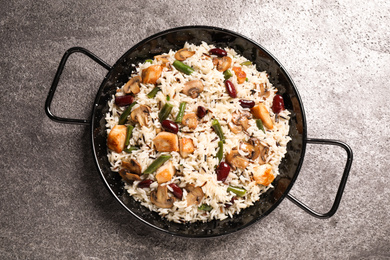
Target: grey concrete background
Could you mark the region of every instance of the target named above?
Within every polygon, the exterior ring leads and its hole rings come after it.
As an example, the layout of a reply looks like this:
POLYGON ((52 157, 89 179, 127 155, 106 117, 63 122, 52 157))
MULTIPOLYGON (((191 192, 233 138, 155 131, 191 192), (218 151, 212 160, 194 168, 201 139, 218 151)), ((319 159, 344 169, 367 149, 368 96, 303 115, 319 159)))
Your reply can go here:
MULTIPOLYGON (((389 184, 390 123, 388 78, 390 74, 390 1, 292 1, 288 0, 272 1, 123 1, 78 0, 74 1, 20 1, 1 1, 0 16, 0 118, 1 122, 0 141, 1 158, 0 163, 0 259, 390 259, 389 184), (212 25, 236 31, 262 44, 281 61, 298 86, 306 111, 309 137, 338 139, 347 142, 354 150, 354 162, 339 210, 332 218, 325 220, 313 218, 286 199, 267 217, 241 232, 215 239, 197 240, 172 237, 146 227, 123 210, 105 188, 94 165, 87 126, 62 125, 49 120, 44 113, 44 103, 61 57, 69 47, 82 46, 95 53, 111 65, 129 48, 144 38, 165 29, 184 25, 212 25)), ((341 148, 309 145, 302 171, 291 193, 320 211, 325 211, 331 206, 346 158, 345 153, 341 148)), ((53 102, 53 111, 59 116, 87 118, 90 114, 94 97, 106 71, 83 55, 74 55, 69 60, 53 102)))

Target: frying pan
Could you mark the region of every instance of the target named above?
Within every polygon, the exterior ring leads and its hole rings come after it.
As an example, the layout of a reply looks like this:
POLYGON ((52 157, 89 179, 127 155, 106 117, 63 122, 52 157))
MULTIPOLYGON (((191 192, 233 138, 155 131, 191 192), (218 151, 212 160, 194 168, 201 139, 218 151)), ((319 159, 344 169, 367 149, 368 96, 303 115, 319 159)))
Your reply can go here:
POLYGON ((210 237, 228 234, 240 230, 260 220, 272 212, 281 202, 286 197, 306 212, 317 218, 329 218, 336 213, 345 187, 352 162, 353 156, 351 148, 343 142, 335 140, 307 138, 306 121, 303 105, 297 89, 292 79, 277 59, 261 45, 235 32, 220 28, 205 26, 185 26, 171 29, 158 33, 143 40, 128 50, 112 67, 89 51, 80 47, 75 47, 66 51, 60 63, 48 95, 45 106, 46 113, 50 119, 60 123, 90 125, 92 152, 98 170, 102 179, 109 191, 125 209, 142 222, 158 230, 174 235, 189 237, 210 237), (108 111, 107 103, 118 88, 128 81, 129 77, 135 68, 130 65, 139 63, 156 55, 173 50, 181 49, 185 42, 193 43, 199 45, 203 41, 218 47, 229 47, 235 49, 238 53, 254 63, 259 71, 267 71, 270 81, 284 98, 285 106, 291 113, 289 136, 293 139, 287 144, 287 152, 280 165, 280 173, 272 184, 274 188, 261 195, 260 199, 252 206, 245 209, 231 218, 222 221, 216 220, 205 223, 199 222, 184 224, 173 223, 159 216, 156 212, 152 212, 135 201, 126 191, 120 175, 110 170, 110 165, 107 156, 105 116, 108 111), (341 180, 332 207, 328 212, 320 213, 310 208, 292 195, 288 194, 294 183, 300 171, 304 158, 307 143, 325 145, 334 145, 342 147, 347 152, 347 159, 341 180), (72 53, 80 53, 84 54, 109 71, 106 75, 96 95, 90 119, 74 119, 55 116, 50 109, 51 103, 67 59, 72 53))

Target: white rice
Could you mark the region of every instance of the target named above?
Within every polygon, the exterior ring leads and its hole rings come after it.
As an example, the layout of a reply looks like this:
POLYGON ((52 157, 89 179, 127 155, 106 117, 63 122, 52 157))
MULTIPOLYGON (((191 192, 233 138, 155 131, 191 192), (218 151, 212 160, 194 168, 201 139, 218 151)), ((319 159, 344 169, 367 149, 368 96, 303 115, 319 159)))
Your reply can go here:
MULTIPOLYGON (((276 120, 271 108, 276 89, 270 83, 266 72, 257 71, 255 65, 240 66, 246 59, 236 53, 233 49, 224 48, 232 59, 232 66, 239 66, 246 73, 248 80, 238 86, 235 74, 230 79, 236 87, 237 93, 237 98, 231 98, 226 92, 223 73, 216 70, 211 58, 204 54, 215 47, 204 42, 199 46, 186 43, 184 47, 197 53, 183 62, 196 70, 190 75, 186 75, 178 71, 172 66, 172 71, 165 67, 157 83, 162 90, 152 100, 146 96, 155 86, 151 84, 141 84, 141 91, 136 96, 135 100, 140 104, 149 106, 151 110, 148 126, 141 127, 136 123, 129 146, 140 146, 139 150, 128 153, 124 152, 118 153, 108 149, 108 158, 111 164, 111 169, 116 172, 120 170, 122 161, 128 161, 134 159, 139 162, 144 170, 160 155, 165 153, 155 152, 152 139, 156 136, 156 129, 161 129, 161 125, 158 119, 159 107, 159 102, 166 103, 166 96, 170 96, 169 103, 174 106, 168 119, 174 120, 179 110, 179 102, 187 101, 186 114, 196 112, 198 106, 203 106, 211 111, 199 123, 193 133, 184 133, 183 131, 190 132, 187 126, 181 128, 177 136, 190 138, 194 141, 195 151, 187 158, 183 159, 178 152, 169 152, 172 156, 171 160, 177 172, 170 181, 163 185, 174 183, 183 188, 188 184, 202 187, 204 196, 200 204, 208 204, 213 208, 210 212, 198 209, 199 205, 187 206, 186 197, 187 193, 184 188, 182 200, 176 199, 172 208, 164 209, 156 207, 150 200, 150 193, 157 188, 158 184, 155 178, 155 173, 147 175, 141 175, 141 180, 148 179, 155 180, 149 188, 137 188, 139 181, 129 184, 125 183, 125 188, 133 198, 146 207, 171 221, 182 223, 182 222, 209 221, 213 219, 223 220, 254 204, 264 192, 273 186, 266 187, 256 183, 252 177, 253 169, 258 163, 252 161, 245 170, 231 170, 225 184, 217 180, 215 168, 219 160, 215 157, 219 139, 211 127, 211 122, 214 117, 219 120, 226 139, 223 149, 225 155, 234 148, 239 147, 240 142, 248 140, 249 136, 258 138, 262 144, 269 147, 269 155, 266 160, 272 167, 272 172, 276 177, 279 173, 278 167, 286 152, 286 146, 290 139, 288 135, 289 127, 289 111, 283 110, 279 115, 279 120, 276 120), (240 106, 239 99, 248 99, 264 103, 269 111, 275 127, 265 133, 257 128, 254 118, 250 122, 250 126, 247 131, 248 135, 243 132, 235 134, 228 129, 228 124, 231 120, 234 111, 251 110, 240 106), (181 93, 184 83, 196 79, 202 79, 205 88, 198 98, 194 99, 181 93), (246 188, 246 195, 242 197, 227 191, 228 185, 246 188), (260 84, 265 84, 271 93, 267 98, 251 93, 252 89, 260 91, 260 84), (236 199, 230 207, 226 207, 234 196, 236 199)), ((106 116, 107 135, 118 122, 119 116, 126 109, 115 105, 113 97, 109 104, 109 112, 106 116)), ((141 75, 141 71, 152 65, 160 64, 155 58, 152 64, 147 62, 138 64, 135 72, 132 76, 141 75)), ((174 55, 176 51, 170 50, 168 59, 171 64, 175 61, 174 55)), ((117 96, 124 95, 118 89, 117 96)))

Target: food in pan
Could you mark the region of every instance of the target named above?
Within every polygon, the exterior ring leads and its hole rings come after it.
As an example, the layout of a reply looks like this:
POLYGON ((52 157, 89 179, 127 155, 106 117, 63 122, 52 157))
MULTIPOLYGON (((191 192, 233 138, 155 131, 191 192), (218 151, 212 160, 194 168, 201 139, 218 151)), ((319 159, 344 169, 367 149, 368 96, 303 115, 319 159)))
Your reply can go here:
POLYGON ((172 50, 135 65, 135 71, 109 102, 109 112, 106 116, 108 156, 112 171, 118 172, 125 183, 125 188, 132 197, 146 207, 171 221, 180 223, 200 221, 221 220, 233 216, 256 202, 264 192, 271 188, 273 180, 279 173, 278 167, 286 152, 286 147, 289 140, 289 112, 284 107, 283 99, 269 81, 267 72, 258 72, 255 65, 232 49, 209 45, 204 42, 198 46, 187 43, 179 50, 172 50))

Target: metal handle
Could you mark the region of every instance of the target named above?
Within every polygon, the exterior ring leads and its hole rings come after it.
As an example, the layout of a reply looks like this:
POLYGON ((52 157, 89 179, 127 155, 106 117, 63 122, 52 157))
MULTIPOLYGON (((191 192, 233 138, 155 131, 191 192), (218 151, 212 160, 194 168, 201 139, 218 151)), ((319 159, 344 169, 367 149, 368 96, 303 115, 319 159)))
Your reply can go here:
POLYGON ((62 58, 56 73, 47 97, 45 104, 45 111, 48 117, 52 120, 61 123, 74 124, 89 125, 91 120, 85 119, 79 119, 65 118, 56 116, 52 113, 50 108, 53 97, 59 82, 59 80, 65 66, 66 62, 70 55, 77 52, 82 53, 90 58, 106 69, 110 71, 112 67, 91 52, 81 47, 74 47, 67 50, 64 54, 62 58))
POLYGON ((336 145, 342 147, 347 153, 347 160, 342 177, 333 205, 329 211, 325 213, 319 213, 310 208, 306 205, 293 196, 288 193, 287 198, 299 207, 311 215, 318 218, 329 218, 335 214, 337 210, 341 200, 342 196, 347 180, 350 171, 353 158, 353 153, 351 148, 346 144, 340 141, 335 140, 317 139, 311 139, 307 138, 307 143, 317 144, 336 145))

